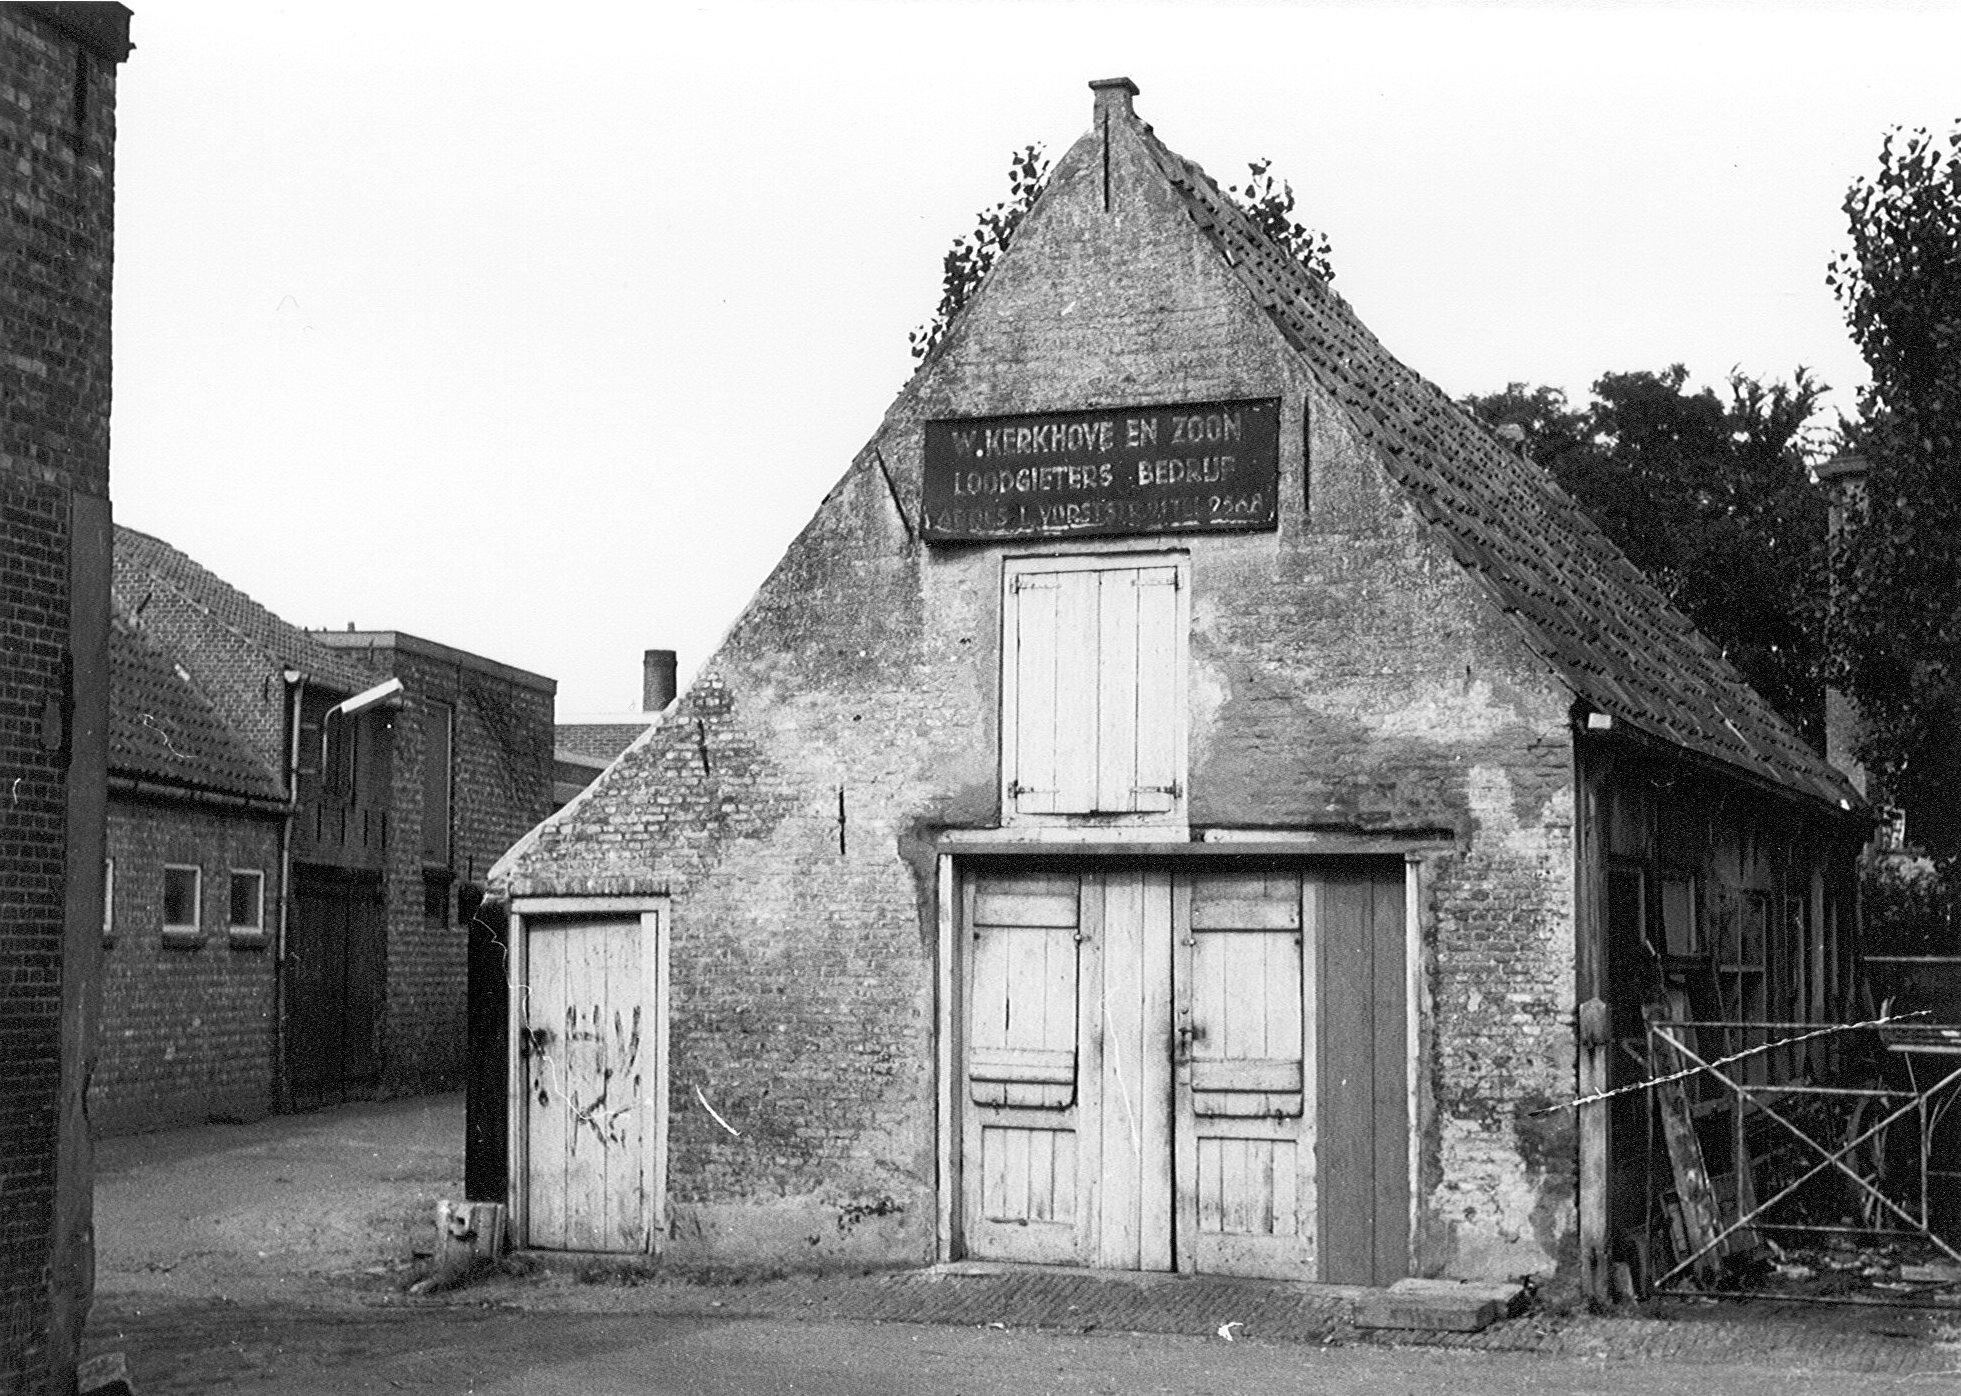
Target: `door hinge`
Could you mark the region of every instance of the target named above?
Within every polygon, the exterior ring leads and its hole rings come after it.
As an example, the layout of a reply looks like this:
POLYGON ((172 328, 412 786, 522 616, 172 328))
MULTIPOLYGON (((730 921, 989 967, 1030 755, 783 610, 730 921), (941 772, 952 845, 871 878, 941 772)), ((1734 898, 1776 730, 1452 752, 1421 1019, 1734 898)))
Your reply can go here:
POLYGON ((1013 781, 1007 787, 1007 793, 1012 798, 1019 798, 1025 795, 1054 793, 1052 791, 1024 785, 1017 781, 1013 781))
POLYGON ((1175 781, 1167 785, 1161 785, 1139 786, 1133 787, 1133 794, 1163 794, 1175 799, 1180 798, 1183 792, 1181 783, 1175 781))

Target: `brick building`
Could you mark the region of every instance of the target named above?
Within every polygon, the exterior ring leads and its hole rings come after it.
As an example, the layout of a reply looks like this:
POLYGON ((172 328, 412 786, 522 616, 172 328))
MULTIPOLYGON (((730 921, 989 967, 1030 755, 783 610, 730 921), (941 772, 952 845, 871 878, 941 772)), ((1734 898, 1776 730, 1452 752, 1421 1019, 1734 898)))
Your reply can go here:
POLYGON ((52 4, 0 4, 0 193, 4 193, 7 253, 0 295, 0 674, 0 965, 0 1307, 0 1390, 69 1391, 92 1289, 91 1166, 84 1109, 101 909, 108 634, 110 343, 116 70, 130 50, 126 6, 52 4))
POLYGON ((115 726, 109 789, 113 917, 108 923, 101 1059, 89 1098, 96 1129, 111 1132, 453 1087, 464 1067, 466 929, 485 869, 517 836, 549 811, 552 681, 418 637, 390 632, 310 633, 291 626, 168 544, 131 529, 116 530, 115 726))
POLYGON ((1347 306, 1134 115, 1128 80, 1095 83, 1094 127, 1068 151, 1003 257, 677 704, 591 788, 522 842, 492 875, 513 916, 509 1200, 521 1245, 663 1252, 679 1260, 812 1266, 976 1258, 1383 1283, 1408 1274, 1495 1278, 1567 1270, 1597 1287, 1634 1238, 1648 1136, 1606 1105, 1566 1110, 1581 1081, 1608 1083, 1654 1004, 1807 1020, 1834 1014, 1847 990, 1855 797, 1552 483, 1384 349, 1347 306))
POLYGON ((277 771, 232 728, 175 663, 125 614, 114 618, 111 642, 109 825, 101 1025, 89 1101, 91 1127, 103 1135, 192 1121, 258 1118, 277 1099, 275 914, 283 894, 283 846, 289 802, 277 771))
POLYGON ((388 931, 383 1089, 390 1093, 452 1088, 462 1080, 465 1062, 467 924, 481 900, 487 870, 520 837, 552 808, 553 680, 402 632, 319 632, 312 636, 342 658, 355 660, 373 680, 400 679, 405 703, 392 724, 391 842, 384 858, 388 931))

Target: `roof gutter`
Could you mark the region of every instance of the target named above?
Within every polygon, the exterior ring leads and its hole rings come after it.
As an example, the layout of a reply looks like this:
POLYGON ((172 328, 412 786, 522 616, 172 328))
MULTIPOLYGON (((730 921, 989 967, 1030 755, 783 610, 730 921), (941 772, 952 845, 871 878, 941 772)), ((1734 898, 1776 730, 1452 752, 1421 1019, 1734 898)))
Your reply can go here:
POLYGON ((106 784, 110 793, 133 797, 185 803, 274 815, 291 815, 294 807, 290 800, 235 794, 171 782, 111 773, 106 784))

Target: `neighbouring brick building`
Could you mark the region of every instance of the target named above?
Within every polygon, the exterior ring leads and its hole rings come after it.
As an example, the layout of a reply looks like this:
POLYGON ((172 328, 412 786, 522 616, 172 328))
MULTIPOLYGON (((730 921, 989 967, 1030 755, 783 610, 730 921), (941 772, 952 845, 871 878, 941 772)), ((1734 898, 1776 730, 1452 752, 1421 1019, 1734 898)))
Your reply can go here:
POLYGON ((118 615, 111 637, 110 796, 101 1027, 89 1101, 91 1128, 103 1135, 193 1121, 257 1118, 277 1099, 275 910, 281 905, 288 801, 278 772, 227 723, 174 662, 125 615, 118 615))
POLYGON ((1630 1257, 1651 1138, 1615 1108, 1564 1109, 1581 1087, 1623 1079, 1650 1007, 1805 1020, 1833 1015, 1849 990, 1852 858, 1865 828, 1853 794, 1545 476, 1390 355, 1328 287, 1267 239, 1200 169, 1158 141, 1122 80, 1097 83, 1093 128, 1065 155, 1007 251, 680 700, 586 792, 532 833, 492 874, 512 913, 509 1198, 520 1245, 662 1252, 680 1261, 809 1266, 978 1258, 1383 1283, 1408 1274, 1493 1278, 1567 1270, 1600 1291, 1609 1263, 1630 1257))
POLYGON ((110 531, 109 444, 116 66, 128 56, 130 11, 120 4, 0 4, 0 185, 6 256, 0 279, 0 790, 0 1142, 0 1390, 29 1393, 70 1391, 92 1290, 91 1161, 84 1108, 102 900, 110 531))
POLYGON ((116 530, 114 727, 109 789, 112 916, 102 929, 107 952, 99 1066, 89 1096, 96 1129, 114 1132, 453 1087, 464 1073, 466 929, 486 869, 518 835, 550 810, 552 681, 411 635, 388 632, 307 632, 288 624, 168 544, 131 529, 116 530))
POLYGON ((553 680, 402 632, 320 632, 312 635, 341 657, 355 659, 373 679, 398 678, 405 687, 405 707, 393 725, 391 844, 384 864, 389 932, 384 1089, 397 1092, 450 1088, 461 1082, 465 1067, 467 925, 481 901, 488 868, 552 807, 553 680))

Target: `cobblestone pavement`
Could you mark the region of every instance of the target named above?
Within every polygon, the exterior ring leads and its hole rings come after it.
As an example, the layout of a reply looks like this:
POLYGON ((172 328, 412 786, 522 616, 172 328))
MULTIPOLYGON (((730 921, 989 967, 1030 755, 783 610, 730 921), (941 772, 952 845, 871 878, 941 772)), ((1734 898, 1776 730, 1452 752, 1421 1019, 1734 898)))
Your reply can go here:
POLYGON ((438 1097, 109 1142, 101 1152, 97 1192, 98 1300, 90 1331, 91 1351, 126 1351, 144 1394, 279 1387, 281 1370, 400 1360, 480 1334, 515 1333, 534 1315, 541 1331, 621 1334, 721 1326, 734 1319, 858 1331, 868 1322, 1031 1334, 1143 1334, 1227 1342, 1337 1349, 1473 1351, 1605 1364, 1651 1363, 1892 1377, 1932 1390, 1961 1375, 1961 1310, 1679 1302, 1608 1316, 1533 1310, 1472 1335, 1358 1330, 1351 1321, 1358 1291, 1330 1286, 963 1264, 892 1273, 712 1283, 667 1276, 520 1266, 449 1293, 417 1298, 404 1292, 432 1238, 435 1199, 460 1195, 461 1098, 438 1097))
POLYGON ((958 1264, 882 1275, 789 1279, 753 1284, 709 1285, 657 1280, 636 1284, 560 1275, 500 1277, 450 1296, 450 1301, 598 1312, 639 1311, 670 1316, 794 1317, 1078 1332, 1122 1332, 1215 1337, 1229 1324, 1235 1340, 1321 1345, 1354 1344, 1519 1353, 1609 1361, 1752 1362, 1839 1372, 1961 1374, 1961 1311, 1893 1308, 1850 1311, 1812 1306, 1674 1304, 1657 1316, 1526 1313, 1473 1334, 1357 1329, 1351 1321, 1357 1292, 1349 1288, 1198 1277, 1111 1275, 1098 1272, 958 1264))

